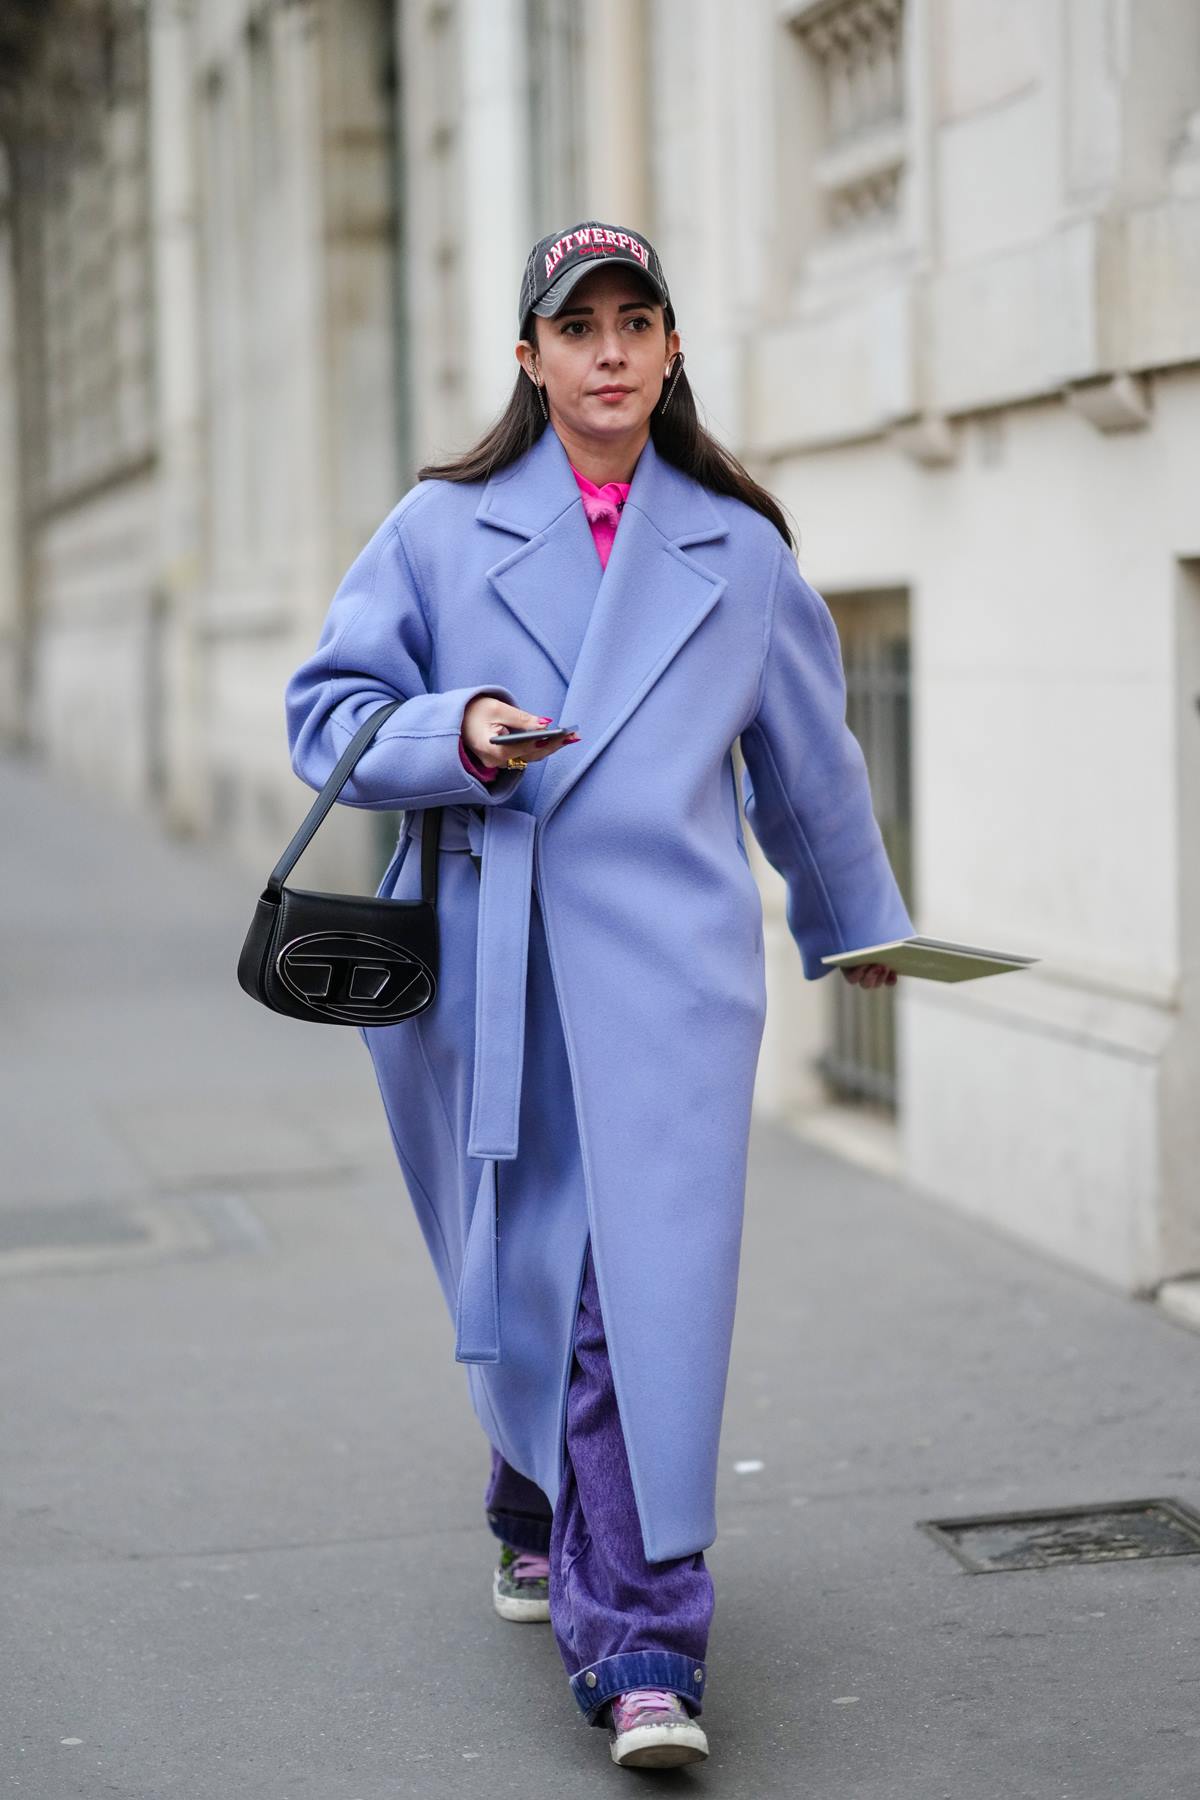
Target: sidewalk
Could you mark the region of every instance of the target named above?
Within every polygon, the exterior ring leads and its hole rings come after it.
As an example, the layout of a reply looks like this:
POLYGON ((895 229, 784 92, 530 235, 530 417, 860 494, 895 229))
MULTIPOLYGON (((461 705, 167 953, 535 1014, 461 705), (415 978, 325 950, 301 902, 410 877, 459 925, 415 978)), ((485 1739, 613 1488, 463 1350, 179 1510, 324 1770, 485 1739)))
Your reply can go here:
POLYGON ((488 1459, 453 1352, 453 1331, 392 1157, 371 1067, 356 1034, 276 1019, 240 993, 233 970, 257 890, 255 880, 64 788, 26 762, 0 763, 5 862, 0 1020, 0 1416, 3 1420, 0 1502, 0 1789, 29 1800, 363 1800, 581 1796, 662 1789, 751 1800, 1190 1800, 1200 1785, 1200 1556, 972 1576, 915 1525, 926 1518, 1162 1495, 1200 1504, 1200 1337, 1147 1306, 1106 1292, 910 1195, 894 1183, 763 1127, 753 1146, 738 1317, 723 1436, 710 1675, 708 1763, 657 1777, 619 1772, 573 1703, 548 1628, 506 1624, 490 1608, 492 1549, 481 1511, 488 1459))

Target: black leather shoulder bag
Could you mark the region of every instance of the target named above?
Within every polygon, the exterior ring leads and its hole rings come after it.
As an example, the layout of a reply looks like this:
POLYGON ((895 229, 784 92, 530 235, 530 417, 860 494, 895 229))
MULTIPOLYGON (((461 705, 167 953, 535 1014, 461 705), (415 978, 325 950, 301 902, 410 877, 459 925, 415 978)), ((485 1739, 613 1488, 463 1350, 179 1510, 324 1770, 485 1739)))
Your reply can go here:
POLYGON ((239 985, 253 998, 277 1012, 298 1019, 342 1025, 387 1025, 415 1016, 433 1004, 437 986, 439 950, 436 904, 442 807, 426 809, 421 836, 421 897, 413 901, 288 889, 283 883, 340 793, 359 757, 385 719, 403 702, 397 699, 376 710, 354 735, 268 879, 241 950, 237 972, 239 985))

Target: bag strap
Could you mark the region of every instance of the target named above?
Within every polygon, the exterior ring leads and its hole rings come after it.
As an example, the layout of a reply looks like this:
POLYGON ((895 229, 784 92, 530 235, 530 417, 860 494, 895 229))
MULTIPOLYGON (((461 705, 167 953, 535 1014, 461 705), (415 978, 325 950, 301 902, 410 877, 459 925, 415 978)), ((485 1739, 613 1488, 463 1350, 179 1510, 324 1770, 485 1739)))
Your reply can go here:
MULTIPOLYGON (((277 903, 284 882, 339 795, 357 761, 386 718, 404 702, 398 699, 387 703, 366 719, 346 747, 268 879, 264 896, 277 903)), ((423 900, 436 906, 438 874, 438 851, 443 807, 427 808, 421 836, 421 891, 423 900), (432 823, 432 830, 424 830, 425 823, 432 823)))

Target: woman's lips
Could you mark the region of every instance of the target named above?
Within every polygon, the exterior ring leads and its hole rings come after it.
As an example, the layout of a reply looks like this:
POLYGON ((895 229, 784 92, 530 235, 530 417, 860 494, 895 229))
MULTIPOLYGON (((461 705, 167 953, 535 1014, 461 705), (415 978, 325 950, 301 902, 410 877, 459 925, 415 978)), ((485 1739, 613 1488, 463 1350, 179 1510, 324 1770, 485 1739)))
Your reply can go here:
POLYGON ((626 389, 593 390, 595 396, 604 401, 617 402, 627 397, 632 390, 626 389))

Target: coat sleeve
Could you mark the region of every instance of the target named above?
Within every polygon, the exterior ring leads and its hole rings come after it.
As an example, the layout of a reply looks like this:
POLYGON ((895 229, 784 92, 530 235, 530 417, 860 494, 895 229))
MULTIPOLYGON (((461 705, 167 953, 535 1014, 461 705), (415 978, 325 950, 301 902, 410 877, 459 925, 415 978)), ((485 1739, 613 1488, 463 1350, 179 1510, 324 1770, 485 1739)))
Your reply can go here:
POLYGON ((500 769, 489 784, 468 771, 458 752, 464 711, 471 698, 487 693, 519 706, 513 692, 498 682, 431 691, 434 646, 417 579, 405 545, 401 521, 393 514, 380 526, 344 575, 333 597, 315 650, 290 677, 285 689, 285 711, 292 770, 311 787, 320 789, 356 730, 372 712, 392 698, 404 702, 385 721, 356 764, 340 795, 341 802, 365 808, 407 810, 447 804, 500 804, 513 794, 524 771, 500 769))
POLYGON ((799 949, 806 978, 814 981, 834 972, 820 963, 820 956, 911 935, 915 929, 897 884, 874 813, 864 755, 846 720, 846 685, 837 629, 824 599, 802 576, 787 545, 781 542, 756 713, 741 735, 743 763, 742 790, 746 818, 768 861, 787 881, 787 925, 799 949))

